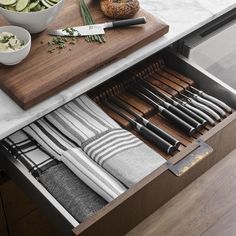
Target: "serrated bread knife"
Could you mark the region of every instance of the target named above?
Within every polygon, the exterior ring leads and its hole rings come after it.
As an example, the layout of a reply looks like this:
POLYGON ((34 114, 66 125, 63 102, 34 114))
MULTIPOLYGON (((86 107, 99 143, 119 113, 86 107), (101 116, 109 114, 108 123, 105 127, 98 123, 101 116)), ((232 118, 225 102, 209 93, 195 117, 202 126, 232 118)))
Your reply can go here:
POLYGON ((96 35, 101 35, 105 34, 105 30, 103 29, 108 29, 125 27, 133 25, 144 24, 146 23, 146 18, 144 17, 140 17, 138 18, 131 19, 116 21, 103 23, 101 24, 97 24, 81 26, 68 28, 55 30, 49 30, 48 33, 50 35, 58 36, 75 37, 83 36, 96 35))

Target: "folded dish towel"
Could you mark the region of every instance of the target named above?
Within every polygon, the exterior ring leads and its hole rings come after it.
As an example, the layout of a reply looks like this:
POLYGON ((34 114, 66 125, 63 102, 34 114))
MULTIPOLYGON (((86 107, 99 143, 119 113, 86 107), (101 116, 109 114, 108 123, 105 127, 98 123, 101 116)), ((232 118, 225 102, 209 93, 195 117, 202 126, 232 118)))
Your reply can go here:
POLYGON ((100 134, 97 138, 95 137, 87 141, 82 144, 82 148, 87 154, 89 156, 100 165, 105 168, 108 172, 114 176, 127 186, 130 187, 139 181, 166 162, 166 160, 159 155, 131 133, 125 130, 120 128, 106 132, 102 135, 100 134))
POLYGON ((59 164, 49 169, 45 172, 39 177, 39 181, 64 207, 74 218, 80 222, 82 222, 87 218, 92 215, 108 203, 98 195, 91 189, 86 185, 75 175, 63 164, 59 164))
POLYGON ((13 156, 15 158, 20 162, 31 172, 34 177, 38 177, 49 168, 58 164, 58 161, 51 155, 46 152, 46 150, 33 139, 22 131, 18 131, 3 140, 2 143, 8 150, 13 156))
POLYGON ((13 156, 25 166, 54 197, 74 218, 80 222, 84 221, 85 219, 93 214, 107 204, 107 202, 85 184, 66 167, 63 163, 59 162, 52 156, 45 151, 37 142, 20 130, 2 141, 3 144, 13 156))
POLYGON ((115 128, 120 128, 120 126, 112 119, 96 104, 86 95, 83 95, 78 98, 62 107, 58 109, 47 115, 46 114, 46 119, 65 135, 68 139, 73 140, 79 147, 85 141, 104 132, 108 131, 115 128))
POLYGON ((67 151, 63 153, 62 157, 62 161, 82 180, 96 192, 105 199, 109 202, 111 201, 127 190, 127 188, 111 175, 104 169, 86 155, 82 150, 78 148, 74 148, 67 151))
POLYGON ((50 154, 55 156, 59 160, 61 161, 85 183, 97 193, 109 202, 127 190, 127 188, 123 185, 115 178, 90 158, 79 148, 74 148, 75 145, 71 142, 63 137, 64 136, 50 125, 44 118, 24 128, 25 133, 26 132, 44 147, 50 154))

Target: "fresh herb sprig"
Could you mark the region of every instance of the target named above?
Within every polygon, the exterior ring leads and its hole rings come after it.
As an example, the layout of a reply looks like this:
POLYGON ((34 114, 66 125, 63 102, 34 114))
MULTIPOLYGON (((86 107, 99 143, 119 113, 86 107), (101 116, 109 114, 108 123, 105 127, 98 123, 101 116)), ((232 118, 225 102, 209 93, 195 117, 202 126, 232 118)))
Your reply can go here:
MULTIPOLYGON (((56 36, 52 38, 52 40, 48 42, 48 52, 50 53, 54 53, 54 51, 59 49, 59 51, 60 53, 60 50, 65 49, 67 45, 75 45, 76 43, 76 37, 66 37, 56 36)), ((69 52, 70 51, 73 49, 69 48, 69 52)), ((42 42, 41 42, 42 44, 44 43, 42 42)))
MULTIPOLYGON (((92 17, 89 9, 87 5, 84 0, 79 0, 80 6, 80 11, 83 19, 84 25, 88 25, 95 24, 95 22, 92 17)), ((86 36, 85 39, 87 42, 95 42, 104 43, 106 42, 104 37, 101 35, 89 35, 91 36, 86 36)))

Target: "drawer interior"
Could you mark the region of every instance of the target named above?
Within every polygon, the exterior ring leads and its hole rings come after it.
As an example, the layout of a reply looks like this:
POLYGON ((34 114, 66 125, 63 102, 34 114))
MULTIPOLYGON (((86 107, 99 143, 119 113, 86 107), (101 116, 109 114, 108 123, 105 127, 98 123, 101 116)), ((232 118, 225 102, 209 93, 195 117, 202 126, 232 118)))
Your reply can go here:
POLYGON ((188 70, 185 70, 182 59, 167 51, 165 51, 149 58, 128 70, 115 77, 111 80, 89 92, 89 96, 108 114, 123 127, 136 135, 166 159, 169 160, 178 154, 185 153, 186 149, 190 152, 189 146, 197 141, 205 134, 210 133, 213 128, 221 124, 221 122, 234 112, 235 102, 235 96, 231 94, 214 80, 207 79, 198 76, 195 78, 193 70, 191 70, 189 65, 187 66, 188 70), (162 115, 155 106, 131 91, 135 90, 143 91, 141 87, 133 88, 139 84, 140 80, 145 82, 142 86, 151 86, 161 100, 157 103, 161 105, 163 100, 170 103, 174 100, 178 102, 187 100, 185 96, 192 97, 195 92, 194 88, 201 90, 223 101, 231 106, 232 112, 225 111, 225 116, 220 116, 220 120, 213 119, 216 124, 205 123, 195 134, 190 135, 177 126, 175 122, 171 122, 162 115), (172 153, 167 153, 152 142, 142 137, 134 127, 134 125, 108 105, 111 103, 127 114, 133 119, 139 120, 135 116, 123 109, 120 102, 151 122, 179 141, 182 144, 172 153), (228 98, 232 96, 233 100, 228 98))
MULTIPOLYGON (((199 146, 198 141, 201 140, 206 141, 215 136, 219 137, 221 130, 225 134, 235 120, 236 97, 234 93, 230 91, 219 83, 215 78, 199 68, 194 67, 185 59, 166 50, 145 60, 133 67, 92 90, 88 94, 100 107, 124 128, 130 131, 170 162, 174 163, 179 161, 187 156, 199 146), (146 81, 154 88, 158 91, 163 93, 171 99, 178 98, 182 98, 180 94, 187 94, 186 90, 192 91, 191 86, 202 90, 226 103, 232 108, 232 112, 226 112, 226 117, 221 117, 220 121, 215 121, 215 125, 207 124, 194 134, 190 136, 184 132, 173 123, 170 122, 157 113, 156 108, 132 94, 127 89, 130 85, 132 90, 133 81, 139 81, 140 79, 146 81), (133 127, 131 123, 109 108, 104 101, 109 101, 115 97, 126 103, 140 115, 144 117, 181 142, 180 146, 171 154, 166 153, 151 142, 142 137, 133 127)), ((75 235, 122 235, 129 230, 159 207, 162 204, 169 199, 215 162, 214 158, 202 168, 201 164, 193 174, 187 174, 183 177, 179 178, 175 176, 169 171, 167 166, 162 166, 116 199, 111 202, 84 222, 78 226, 79 223, 51 196, 37 180, 0 145, 1 150, 8 160, 3 162, 5 171, 15 178, 52 216, 57 223, 68 233, 73 227, 77 226, 73 231, 75 235), (167 190, 166 185, 170 184, 172 187, 167 190), (144 201, 146 206, 140 207, 144 201), (66 226, 62 221, 66 222, 66 226)), ((225 152, 231 151, 233 144, 231 144, 225 152)))

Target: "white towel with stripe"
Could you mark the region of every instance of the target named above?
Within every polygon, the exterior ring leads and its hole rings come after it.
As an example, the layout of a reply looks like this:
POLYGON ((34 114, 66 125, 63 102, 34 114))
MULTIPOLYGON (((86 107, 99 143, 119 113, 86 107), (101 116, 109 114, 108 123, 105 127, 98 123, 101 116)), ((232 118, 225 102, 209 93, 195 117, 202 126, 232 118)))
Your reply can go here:
POLYGON ((111 118, 96 104, 86 95, 80 96, 80 97, 47 115, 46 114, 46 119, 71 140, 73 140, 79 147, 85 141, 102 133, 116 128, 120 128, 120 126, 111 118))
POLYGON ((97 138, 94 138, 82 144, 82 148, 91 158, 104 168, 111 174, 121 181, 124 184, 129 187, 131 187, 153 171, 155 170, 166 162, 166 160, 131 133, 125 130, 120 128, 105 133, 97 138))

